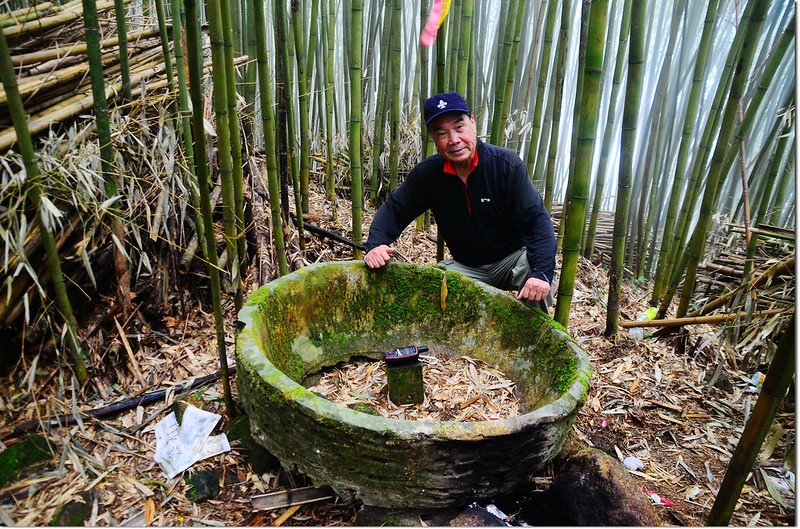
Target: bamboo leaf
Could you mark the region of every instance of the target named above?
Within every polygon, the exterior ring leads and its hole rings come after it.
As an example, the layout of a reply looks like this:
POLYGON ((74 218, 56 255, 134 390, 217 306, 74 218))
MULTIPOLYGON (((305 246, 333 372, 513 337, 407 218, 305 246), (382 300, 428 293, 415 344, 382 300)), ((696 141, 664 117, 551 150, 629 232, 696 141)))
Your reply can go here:
POLYGON ((111 233, 112 240, 117 248, 124 257, 130 262, 130 258, 127 252, 124 247, 118 239, 115 234, 111 233))
POLYGON ((99 209, 101 212, 106 210, 112 205, 118 201, 121 197, 121 195, 115 195, 107 199, 100 204, 99 209))
POLYGON ((779 504, 783 507, 787 507, 785 501, 775 485, 771 478, 766 472, 763 468, 759 467, 759 470, 762 476, 766 486, 768 492, 773 499, 779 504))

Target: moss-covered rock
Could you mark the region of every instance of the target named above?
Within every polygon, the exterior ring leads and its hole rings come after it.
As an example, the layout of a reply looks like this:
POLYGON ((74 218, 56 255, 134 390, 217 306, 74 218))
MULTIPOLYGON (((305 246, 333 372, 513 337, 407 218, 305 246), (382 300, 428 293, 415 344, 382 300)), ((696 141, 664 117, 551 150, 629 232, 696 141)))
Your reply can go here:
POLYGON ((45 439, 39 435, 33 434, 29 434, 18 442, 10 446, 0 454, 0 488, 19 479, 27 468, 52 459, 52 455, 45 439))
POLYGON ((188 486, 186 494, 186 498, 193 502, 198 503, 216 497, 220 491, 219 480, 220 482, 221 473, 219 469, 209 469, 205 470, 200 470, 192 473, 184 475, 184 481, 188 486))
POLYGON ((240 445, 237 449, 254 472, 259 475, 274 469, 278 467, 280 463, 278 459, 265 448, 253 439, 250 429, 250 421, 248 416, 243 415, 234 419, 228 427, 226 434, 230 442, 239 441, 240 445))
POLYGON ((92 508, 92 496, 90 491, 86 491, 79 494, 79 498, 68 503, 56 511, 49 525, 62 527, 69 526, 84 526, 86 521, 90 519, 92 508))
POLYGON ((506 293, 470 279, 459 273, 429 266, 394 263, 379 270, 368 270, 361 261, 315 264, 274 281, 253 294, 238 315, 242 324, 237 341, 237 383, 241 398, 250 417, 253 437, 288 465, 306 473, 317 482, 354 490, 367 504, 388 507, 443 507, 507 492, 528 479, 558 452, 588 391, 590 368, 586 353, 550 317, 528 307, 506 293), (356 356, 378 359, 383 351, 415 343, 427 344, 440 354, 467 355, 493 364, 515 382, 526 407, 526 414, 510 419, 469 423, 395 420, 374 416, 334 404, 310 392, 302 383, 309 375, 356 356))

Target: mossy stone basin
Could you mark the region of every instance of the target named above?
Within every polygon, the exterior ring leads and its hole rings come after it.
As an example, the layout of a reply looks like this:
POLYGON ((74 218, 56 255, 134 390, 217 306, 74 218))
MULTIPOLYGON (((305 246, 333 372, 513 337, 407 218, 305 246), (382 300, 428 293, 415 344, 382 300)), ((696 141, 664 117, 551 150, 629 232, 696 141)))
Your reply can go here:
POLYGON ((528 480, 558 453, 586 396, 591 373, 587 354, 550 318, 504 292, 472 280, 459 273, 432 266, 392 263, 380 270, 369 270, 362 261, 315 264, 273 281, 252 294, 239 313, 240 324, 237 342, 237 382, 239 394, 249 415, 254 438, 282 461, 283 465, 308 474, 318 485, 329 484, 353 491, 368 505, 398 508, 443 508, 506 493, 528 480), (317 396, 302 385, 304 378, 356 356, 379 359, 382 351, 411 344, 422 344, 458 355, 468 355, 496 366, 514 381, 528 412, 514 418, 479 422, 392 420, 356 411, 317 396))

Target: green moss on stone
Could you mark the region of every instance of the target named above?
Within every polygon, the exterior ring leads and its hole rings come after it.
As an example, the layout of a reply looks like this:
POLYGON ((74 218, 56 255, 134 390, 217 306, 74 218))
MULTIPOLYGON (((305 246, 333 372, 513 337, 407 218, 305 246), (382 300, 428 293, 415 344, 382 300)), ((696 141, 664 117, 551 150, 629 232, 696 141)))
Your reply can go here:
POLYGON ((25 469, 32 466, 52 459, 52 455, 45 439, 37 434, 30 434, 20 441, 10 446, 0 454, 0 487, 4 486, 19 479, 25 469))

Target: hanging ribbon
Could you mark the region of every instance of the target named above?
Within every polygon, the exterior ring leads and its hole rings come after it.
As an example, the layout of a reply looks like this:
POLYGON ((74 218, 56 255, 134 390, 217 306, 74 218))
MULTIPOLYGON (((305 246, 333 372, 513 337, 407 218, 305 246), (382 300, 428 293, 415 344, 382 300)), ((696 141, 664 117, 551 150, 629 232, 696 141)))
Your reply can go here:
POLYGON ((420 36, 420 42, 424 47, 429 47, 435 42, 438 31, 449 12, 451 0, 434 0, 429 16, 420 36))

